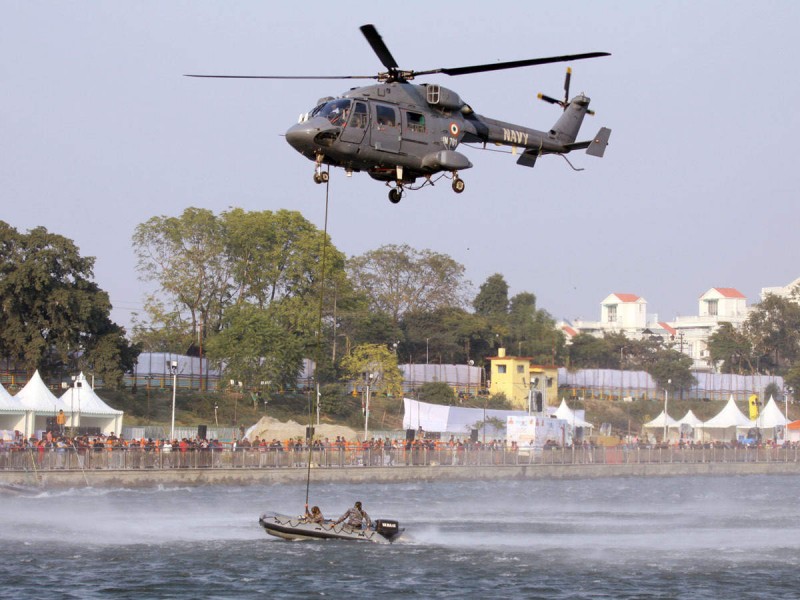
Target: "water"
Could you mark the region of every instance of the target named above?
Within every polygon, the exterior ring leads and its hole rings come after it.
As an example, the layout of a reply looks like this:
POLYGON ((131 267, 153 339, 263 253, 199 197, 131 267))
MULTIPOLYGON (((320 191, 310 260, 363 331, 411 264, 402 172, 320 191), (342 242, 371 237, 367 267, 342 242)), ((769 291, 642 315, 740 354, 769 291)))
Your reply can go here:
POLYGON ((257 524, 257 515, 268 510, 296 514, 302 511, 305 485, 282 485, 239 487, 162 488, 149 490, 79 489, 19 496, 0 496, 0 529, 4 552, 0 567, 0 589, 9 597, 90 598, 300 598, 317 597, 462 598, 766 598, 798 598, 796 575, 800 559, 800 478, 789 476, 752 476, 744 477, 694 477, 579 480, 322 485, 312 487, 312 503, 319 504, 327 516, 338 516, 357 498, 374 518, 396 518, 408 529, 403 540, 390 546, 337 542, 287 542, 267 536, 257 524))

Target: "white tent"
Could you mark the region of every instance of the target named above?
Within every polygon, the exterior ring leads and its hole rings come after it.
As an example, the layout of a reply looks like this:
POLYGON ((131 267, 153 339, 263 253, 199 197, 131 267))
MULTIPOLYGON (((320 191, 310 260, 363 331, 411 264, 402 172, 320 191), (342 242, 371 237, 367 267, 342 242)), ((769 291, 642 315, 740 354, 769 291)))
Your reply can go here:
POLYGON ((47 418, 55 417, 60 409, 67 413, 67 409, 61 401, 50 392, 37 370, 26 384, 12 399, 26 412, 24 432, 26 437, 33 435, 38 431, 44 431, 47 427, 47 418))
POLYGON ((681 434, 685 433, 687 429, 691 432, 691 439, 699 439, 702 434, 698 435, 704 426, 704 422, 695 415, 691 409, 687 411, 684 417, 676 421, 676 427, 678 427, 681 434))
POLYGON ((772 395, 756 421, 758 428, 767 429, 782 426, 786 426, 789 422, 781 411, 774 400, 772 395))
POLYGON ((709 432, 712 439, 717 440, 729 441, 736 438, 736 429, 749 429, 755 427, 755 422, 747 418, 736 405, 732 394, 724 408, 715 416, 705 422, 703 426, 704 432, 709 432))
POLYGON ((688 410, 685 416, 677 421, 676 420, 676 425, 680 426, 685 424, 693 428, 699 428, 704 426, 704 422, 695 415, 692 410, 688 410))
POLYGON ((0 440, 13 440, 15 431, 24 431, 26 411, 8 392, 0 383, 0 440))
POLYGON ((648 428, 664 428, 665 426, 669 428, 675 427, 677 423, 675 419, 671 417, 662 410, 662 411, 657 417, 650 421, 644 424, 643 427, 648 428))
POLYGON ((786 439, 787 432, 786 427, 789 422, 775 402, 772 395, 755 422, 762 434, 765 438, 782 441, 786 439))
POLYGON ((87 381, 82 372, 76 377, 73 387, 65 391, 60 399, 65 407, 65 412, 68 416, 67 422, 69 426, 82 427, 98 427, 102 433, 107 435, 112 432, 121 433, 122 425, 123 411, 117 410, 110 407, 97 395, 87 381))
POLYGON ((675 428, 677 425, 677 421, 662 410, 662 411, 655 419, 643 424, 643 427, 663 431, 667 427, 667 438, 669 438, 669 430, 675 428))
POLYGON ((594 428, 593 424, 589 423, 582 418, 585 416, 585 411, 576 411, 569 408, 564 398, 562 398, 561 404, 555 412, 555 416, 559 419, 564 420, 574 428, 594 428))

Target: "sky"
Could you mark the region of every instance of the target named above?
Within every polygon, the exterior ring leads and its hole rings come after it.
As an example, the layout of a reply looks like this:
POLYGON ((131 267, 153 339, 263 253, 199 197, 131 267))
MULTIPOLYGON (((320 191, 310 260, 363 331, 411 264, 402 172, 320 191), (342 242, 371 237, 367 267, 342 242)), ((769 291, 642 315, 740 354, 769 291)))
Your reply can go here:
POLYGON ((571 96, 585 91, 597 116, 586 118, 579 139, 590 139, 602 125, 612 129, 610 144, 602 160, 578 152, 568 155, 577 173, 558 155, 541 158, 534 169, 518 166, 513 156, 461 147, 475 167, 461 172, 467 190, 456 195, 447 183, 408 194, 397 206, 389 203, 385 186, 360 173, 348 179, 340 168, 330 174, 328 231, 339 250, 352 257, 391 243, 448 254, 464 266, 474 294, 490 274, 502 273, 513 294, 530 291, 555 319, 599 320, 601 301, 612 292, 635 293, 661 321, 698 313, 698 298, 711 287, 734 287, 755 304, 763 287, 784 285, 797 278, 797 196, 800 174, 794 149, 800 139, 798 57, 800 53, 800 3, 792 1, 552 2, 319 2, 201 1, 73 2, 5 0, 0 1, 0 218, 22 232, 40 225, 75 241, 83 255, 96 257, 95 280, 111 296, 113 320, 127 327, 151 286, 139 280, 131 239, 135 226, 157 215, 177 216, 190 206, 213 210, 297 210, 321 229, 325 222, 325 188, 312 182, 313 163, 294 151, 281 136, 322 97, 339 95, 351 87, 348 81, 213 80, 182 77, 187 73, 259 75, 372 75, 384 69, 357 28, 374 23, 401 68, 420 70, 597 51, 611 52, 611 57, 456 77, 440 75, 416 81, 438 83, 455 91, 480 114, 542 130, 550 129, 560 109, 535 99, 537 92, 561 96, 565 66, 573 67, 571 96))

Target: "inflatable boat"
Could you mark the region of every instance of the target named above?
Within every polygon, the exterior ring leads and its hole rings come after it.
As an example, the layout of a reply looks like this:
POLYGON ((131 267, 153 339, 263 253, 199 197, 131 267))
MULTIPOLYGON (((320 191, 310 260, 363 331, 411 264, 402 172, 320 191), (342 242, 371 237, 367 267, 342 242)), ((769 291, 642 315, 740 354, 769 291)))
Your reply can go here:
POLYGON ((336 524, 329 520, 319 523, 310 522, 301 517, 295 517, 274 513, 262 514, 258 523, 265 529, 268 534, 287 540, 311 540, 330 539, 369 542, 387 544, 395 540, 403 531, 397 521, 379 519, 375 521, 374 528, 362 529, 354 528, 344 524, 336 524))

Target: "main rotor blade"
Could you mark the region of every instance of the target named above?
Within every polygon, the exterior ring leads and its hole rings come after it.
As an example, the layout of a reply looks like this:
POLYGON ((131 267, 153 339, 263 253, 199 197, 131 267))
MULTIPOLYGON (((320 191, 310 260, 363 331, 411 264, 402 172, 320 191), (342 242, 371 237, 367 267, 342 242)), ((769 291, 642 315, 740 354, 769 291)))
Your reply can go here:
POLYGON ((295 79, 299 80, 330 79, 378 79, 378 76, 374 75, 369 76, 365 75, 326 76, 325 75, 319 76, 257 76, 235 75, 219 75, 197 74, 183 74, 187 77, 204 78, 248 79, 275 79, 284 80, 295 79))
POLYGON ((360 27, 362 33, 384 66, 391 71, 398 70, 398 65, 388 48, 383 41, 375 26, 371 24, 367 24, 360 27))
POLYGON ((611 53, 603 52, 588 53, 522 60, 471 66, 456 68, 443 68, 425 71, 414 71, 415 76, 441 73, 452 76, 484 72, 524 67, 545 64, 593 58, 607 56, 611 53))

